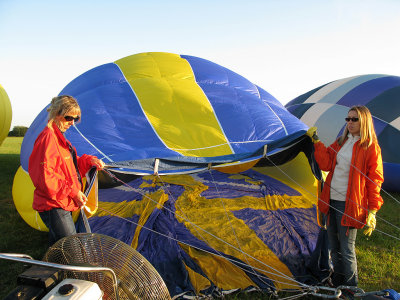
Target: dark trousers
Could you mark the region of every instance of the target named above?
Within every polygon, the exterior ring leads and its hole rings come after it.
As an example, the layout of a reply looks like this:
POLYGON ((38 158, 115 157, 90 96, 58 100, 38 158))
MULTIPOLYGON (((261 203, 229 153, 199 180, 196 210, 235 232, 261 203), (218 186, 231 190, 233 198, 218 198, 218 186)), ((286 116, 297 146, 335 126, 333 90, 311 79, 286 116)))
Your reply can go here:
POLYGON ((357 233, 357 229, 355 228, 342 226, 341 221, 345 208, 345 201, 330 200, 329 220, 327 230, 328 233, 329 245, 334 271, 333 278, 333 283, 337 286, 342 285, 353 286, 357 286, 358 282, 357 263, 355 249, 355 244, 357 233))
POLYGON ((43 212, 38 212, 41 218, 44 223, 49 229, 49 244, 50 246, 60 239, 64 237, 69 236, 76 234, 75 225, 72 218, 72 213, 63 209, 59 208, 54 208, 50 210, 43 212))

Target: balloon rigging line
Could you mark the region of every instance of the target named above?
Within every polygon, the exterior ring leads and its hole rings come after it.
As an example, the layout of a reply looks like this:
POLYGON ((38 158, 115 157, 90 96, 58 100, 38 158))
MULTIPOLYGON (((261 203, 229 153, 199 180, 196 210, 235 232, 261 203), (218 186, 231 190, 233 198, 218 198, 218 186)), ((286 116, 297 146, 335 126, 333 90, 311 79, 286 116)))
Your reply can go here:
MULTIPOLYGON (((286 173, 278 166, 267 156, 268 159, 274 166, 275 167, 279 169, 281 173, 282 173, 298 186, 300 187, 310 195, 320 200, 331 208, 338 212, 340 212, 339 210, 333 207, 325 201, 320 198, 315 196, 315 194, 304 187, 289 175, 286 173)), ((383 218, 379 216, 377 216, 378 219, 383 221, 393 227, 399 230, 400 230, 400 227, 399 227, 383 218)), ((343 212, 344 215, 357 222, 361 224, 366 225, 366 224, 343 212)), ((368 211, 368 209, 364 207, 360 204, 356 202, 349 198, 349 202, 350 201, 358 206, 364 210, 368 211)), ((345 197, 346 199, 346 195, 345 195, 329 185, 325 182, 324 184, 325 184, 330 188, 334 189, 337 193, 345 197)), ((400 239, 396 237, 386 233, 377 229, 374 229, 377 231, 394 238, 398 239, 400 239)))
MULTIPOLYGON (((274 282, 290 285, 287 283, 276 280, 270 278, 260 274, 256 272, 255 268, 259 271, 265 271, 259 268, 252 266, 248 261, 247 256, 245 256, 247 264, 238 261, 238 263, 251 268, 254 272, 251 272, 247 269, 237 266, 239 268, 245 271, 258 277, 265 285, 270 287, 274 291, 275 287, 269 283, 263 280, 263 278, 274 282)), ((228 261, 236 262, 235 261, 224 256, 221 252, 216 249, 211 248, 217 253, 212 253, 197 247, 188 244, 188 245, 198 249, 198 250, 206 252, 222 258, 228 261)), ((304 293, 300 292, 301 294, 290 296, 283 299, 296 299, 308 294, 309 292, 304 293)), ((211 177, 217 191, 220 196, 222 202, 222 196, 221 196, 217 186, 217 182, 215 181, 213 176, 211 170, 209 170, 211 177)), ((159 179, 163 185, 162 188, 165 192, 164 185, 166 188, 166 185, 162 178, 159 174, 156 174, 159 179)), ((206 244, 208 244, 206 240, 202 234, 195 228, 194 228, 201 237, 206 244)), ((175 198, 167 187, 166 191, 173 200, 175 198)), ((297 291, 292 290, 288 290, 282 289, 285 293, 290 292, 297 293, 297 291)), ((185 214, 176 201, 174 201, 183 214, 185 214)), ((268 273, 269 274, 278 275, 278 274, 271 272, 266 271, 268 273)), ((148 227, 141 226, 146 229, 148 227)), ((310 290, 310 286, 306 287, 310 290)), ((239 241, 237 241, 239 245, 240 247, 239 241)), ((293 286, 296 285, 289 284, 293 286)), ((233 229, 235 235, 234 229, 233 229)), ((225 210, 225 205, 224 208, 225 210)), ((228 218, 229 220, 229 215, 228 218)))
MULTIPOLYGON (((258 273, 257 274, 253 267, 249 262, 247 258, 247 256, 245 256, 246 262, 247 262, 247 266, 250 266, 254 273, 251 273, 257 276, 263 283, 273 289, 274 287, 269 283, 262 280, 258 273)), ((178 201, 176 201, 174 196, 172 194, 168 188, 167 187, 166 191, 171 198, 172 199, 174 200, 175 204, 181 212, 181 213, 185 215, 186 218, 188 218, 187 216, 181 207, 179 206, 178 201)), ((196 227, 194 227, 194 229, 204 242, 208 245, 208 244, 205 237, 198 231, 196 227)), ((219 257, 226 259, 228 262, 229 260, 219 251, 211 247, 213 250, 217 252, 219 257)), ((157 174, 157 176, 160 180, 162 184, 162 188, 164 192, 165 191, 164 187, 166 187, 166 185, 159 174, 157 174)), ((243 268, 239 267, 240 269, 244 270, 243 268)))
MULTIPOLYGON (((366 178, 374 184, 379 187, 375 182, 366 175, 353 164, 352 164, 350 160, 350 165, 357 171, 359 172, 366 178)), ((400 230, 400 227, 397 226, 391 223, 378 215, 376 215, 378 219, 382 220, 388 224, 400 230)), ((347 160, 347 162, 349 162, 344 156, 330 146, 329 146, 337 155, 341 156, 342 159, 347 160)), ((390 194, 384 190, 385 189, 379 188, 383 191, 394 200, 399 203, 400 203, 400 201, 395 198, 390 194)), ((354 203, 361 208, 367 211, 369 210, 356 202, 349 198, 350 201, 354 203)), ((340 194, 346 198, 346 195, 344 195, 333 188, 336 192, 340 194)), ((330 185, 329 188, 332 188, 330 185)))
MULTIPOLYGON (((162 206, 163 208, 168 211, 174 214, 183 219, 184 219, 192 225, 199 228, 199 229, 212 236, 218 240, 226 244, 232 248, 250 257, 259 262, 267 267, 272 269, 281 274, 283 275, 277 277, 280 277, 291 280, 301 285, 303 284, 299 282, 287 275, 279 271, 259 260, 249 254, 242 252, 234 246, 230 244, 224 240, 207 231, 199 226, 193 223, 188 219, 183 217, 178 214, 177 214, 163 205, 162 206)), ((147 198, 157 204, 159 203, 157 202, 150 197, 138 190, 137 190, 128 184, 116 177, 111 173, 106 170, 108 174, 122 183, 128 187, 132 190, 140 194, 146 198, 147 198)), ((263 270, 266 272, 272 274, 276 274, 274 273, 263 270)))
MULTIPOLYGON (((125 221, 136 225, 137 226, 176 242, 183 244, 196 249, 203 252, 219 257, 223 258, 233 263, 237 267, 250 274, 257 275, 239 265, 248 266, 244 263, 227 257, 225 257, 220 254, 209 251, 198 246, 192 245, 188 243, 162 233, 154 230, 145 226, 128 219, 120 216, 110 211, 100 207, 98 209, 111 215, 121 219, 125 221)), ((264 275, 259 275, 269 280, 287 285, 290 285, 296 288, 298 287, 298 285, 292 284, 286 282, 282 282, 277 280, 274 280, 264 275)), ((256 270, 277 276, 278 277, 282 277, 275 273, 262 269, 255 267, 256 270)), ((311 286, 306 285, 302 283, 302 287, 306 287, 310 288, 311 286)), ((282 291, 292 291, 288 290, 282 289, 282 291)))
POLYGON ((114 162, 113 161, 110 157, 105 154, 99 149, 88 139, 87 139, 77 127, 74 121, 73 126, 73 128, 80 134, 85 141, 86 141, 97 151, 105 158, 109 160, 110 162, 114 162))
MULTIPOLYGON (((322 201, 322 202, 326 204, 331 208, 338 212, 340 212, 339 210, 333 207, 329 204, 317 196, 315 196, 315 194, 311 192, 306 188, 304 187, 278 166, 270 159, 269 159, 267 155, 267 158, 276 168, 293 182, 297 185, 305 190, 311 195, 322 201)), ((400 238, 391 235, 375 228, 375 231, 379 232, 383 234, 393 238, 397 240, 400 240, 400 238)), ((343 212, 343 215, 345 215, 355 221, 362 224, 366 225, 366 224, 362 222, 343 212)), ((390 224, 395 227, 398 228, 398 227, 385 220, 388 224, 390 224)), ((348 200, 352 201, 351 199, 348 200)))
MULTIPOLYGON (((292 178, 275 164, 274 163, 267 155, 268 160, 276 167, 287 177, 297 185, 303 189, 309 194, 314 197, 315 197, 314 193, 313 193, 308 190, 295 180, 292 178)), ((397 229, 400 230, 400 227, 399 227, 383 218, 379 216, 377 216, 377 218, 383 221, 387 224, 388 224, 397 229)), ((368 211, 368 209, 364 207, 360 204, 356 202, 349 198, 349 202, 350 201, 358 206, 364 210, 368 211)), ((366 225, 366 224, 358 220, 347 214, 343 213, 344 215, 361 224, 366 225)), ((331 208, 339 212, 341 212, 340 211, 330 205, 326 202, 321 199, 322 198, 316 197, 331 208)), ((346 195, 345 195, 329 185, 328 184, 329 188, 330 188, 334 189, 337 193, 345 197, 346 199, 346 195)), ((396 239, 399 239, 397 238, 379 230, 375 229, 376 230, 396 239)), ((365 176, 367 175, 362 174, 365 176)))
POLYGON ((259 143, 267 143, 273 141, 271 140, 253 140, 249 141, 237 141, 239 142, 232 141, 215 145, 208 146, 204 147, 196 148, 190 148, 186 149, 180 148, 169 148, 170 150, 181 151, 185 151, 198 150, 214 148, 226 145, 238 144, 242 144, 259 143))
POLYGON ((279 121, 281 124, 283 129, 284 129, 286 135, 287 137, 288 133, 285 125, 281 119, 276 113, 270 106, 269 104, 263 101, 273 113, 279 121))
MULTIPOLYGON (((389 196, 395 201, 400 204, 400 201, 393 197, 392 195, 382 188, 365 174, 360 170, 353 164, 352 164, 350 160, 350 165, 356 170, 360 173, 367 179, 373 183, 373 184, 377 186, 384 192, 389 196)), ((329 146, 335 153, 343 158, 347 162, 349 162, 344 156, 334 149, 332 148, 334 147, 329 146)))
MULTIPOLYGON (((212 181, 213 182, 218 195, 221 201, 222 206, 224 209, 225 214, 228 220, 230 226, 235 237, 236 241, 237 244, 241 252, 245 252, 242 249, 241 245, 238 238, 233 226, 232 225, 231 219, 228 214, 227 210, 222 197, 219 190, 217 184, 216 186, 215 180, 212 174, 212 172, 210 169, 208 170, 211 177, 212 181)), ((253 267, 249 262, 247 256, 245 256, 246 261, 248 266, 253 269, 253 267)), ((259 278, 263 283, 268 284, 265 282, 260 278, 259 278)))
MULTIPOLYGON (((393 224, 385 219, 376 215, 376 217, 380 220, 384 221, 386 224, 390 225, 395 228, 399 230, 400 230, 400 227, 399 227, 394 224, 393 224)), ((361 208, 365 210, 368 210, 361 205, 354 201, 350 198, 347 199, 361 208)), ((342 195, 342 196, 346 197, 346 195, 345 195, 334 188, 327 184, 328 187, 336 191, 337 193, 342 195)), ((363 224, 367 226, 368 226, 367 224, 355 219, 349 215, 342 213, 347 216, 351 218, 359 223, 363 224)), ((327 204, 326 202, 319 198, 322 201, 326 204, 327 204)), ((329 206, 330 208, 334 208, 330 205, 329 206)), ((378 229, 377 231, 379 231, 378 229)))
POLYGON ((309 294, 309 292, 303 292, 305 293, 301 293, 296 295, 289 296, 284 298, 278 298, 281 300, 289 300, 296 299, 300 298, 309 294))
MULTIPOLYGON (((286 176, 299 186, 306 190, 307 191, 312 195, 315 197, 316 196, 314 194, 310 192, 300 184, 297 182, 287 174, 280 168, 271 161, 271 163, 281 171, 286 176)), ((393 238, 397 240, 400 240, 400 238, 397 237, 389 234, 380 230, 375 228, 374 230, 388 236, 393 238)), ((341 213, 341 211, 334 207, 329 204, 320 198, 318 197, 316 197, 316 198, 320 200, 334 210, 341 213)), ((362 224, 366 225, 366 224, 362 222, 343 212, 343 216, 344 215, 357 222, 362 224)), ((395 227, 395 228, 399 228, 397 226, 381 218, 383 220, 387 223, 395 227)), ((350 198, 349 200, 353 202, 350 198)))
MULTIPOLYGON (((211 236, 224 243, 230 247, 253 259, 258 262, 267 267, 283 275, 278 275, 275 273, 269 272, 265 270, 263 270, 264 272, 276 275, 279 277, 298 283, 298 285, 305 287, 309 287, 309 286, 298 281, 268 265, 256 258, 247 253, 243 252, 242 252, 237 248, 224 240, 218 237, 197 225, 193 223, 189 220, 174 212, 168 208, 163 205, 161 205, 163 208, 168 211, 185 220, 192 225, 198 228, 211 236)), ((140 194, 144 197, 152 201, 158 205, 160 205, 157 201, 154 200, 150 197, 121 180, 115 176, 110 172, 108 170, 104 169, 109 175, 128 187, 133 191, 134 191, 140 194)), ((131 220, 125 219, 129 222, 131 222, 131 220)))
MULTIPOLYGON (((250 257, 256 261, 257 261, 263 265, 283 275, 284 276, 278 276, 276 277, 281 277, 295 282, 299 284, 301 286, 307 286, 302 283, 297 281, 289 276, 279 271, 247 253, 244 252, 240 249, 238 249, 234 246, 222 239, 209 232, 188 220, 188 219, 178 215, 180 217, 188 222, 192 225, 198 228, 229 246, 245 255, 250 257)), ((105 157, 111 161, 114 161, 106 155, 92 143, 82 134, 74 124, 74 127, 81 136, 93 147, 100 153, 105 157)), ((109 171, 105 169, 104 169, 110 176, 116 179, 136 192, 136 189, 135 189, 115 176, 109 171)), ((154 202, 156 201, 147 196, 148 195, 143 194, 141 195, 149 199, 154 202)), ((174 214, 174 212, 170 210, 163 205, 162 206, 163 208, 169 211, 174 214)), ((175 215, 177 215, 176 213, 175 211, 175 215)), ((268 273, 268 272, 264 270, 264 271, 268 273)), ((141 194, 140 191, 139 194, 141 194)))

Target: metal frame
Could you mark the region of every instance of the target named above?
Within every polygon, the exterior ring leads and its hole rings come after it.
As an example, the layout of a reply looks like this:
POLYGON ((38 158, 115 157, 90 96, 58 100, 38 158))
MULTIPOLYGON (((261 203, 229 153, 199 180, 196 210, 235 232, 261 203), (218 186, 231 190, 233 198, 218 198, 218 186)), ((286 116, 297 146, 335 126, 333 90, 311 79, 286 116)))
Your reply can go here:
POLYGON ((35 260, 30 256, 25 254, 11 253, 0 253, 0 259, 4 259, 28 264, 40 266, 57 269, 62 270, 82 272, 103 272, 111 274, 110 278, 111 277, 113 281, 113 284, 116 300, 119 300, 118 285, 118 280, 115 273, 111 268, 101 267, 87 267, 79 266, 65 265, 35 260))

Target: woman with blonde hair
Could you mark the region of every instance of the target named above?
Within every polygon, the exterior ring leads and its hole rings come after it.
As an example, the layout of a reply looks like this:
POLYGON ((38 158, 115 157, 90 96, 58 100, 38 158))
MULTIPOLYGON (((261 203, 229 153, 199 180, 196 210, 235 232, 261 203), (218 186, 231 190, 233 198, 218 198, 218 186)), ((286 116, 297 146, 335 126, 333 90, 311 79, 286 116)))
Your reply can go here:
POLYGON ((75 226, 73 221, 71 212, 77 210, 87 202, 87 198, 82 191, 82 177, 93 165, 100 169, 104 168, 104 163, 96 157, 84 154, 80 157, 76 155, 76 150, 64 136, 65 131, 69 129, 73 124, 80 121, 81 115, 81 111, 76 99, 71 96, 65 95, 52 98, 51 104, 48 108, 48 121, 47 125, 39 135, 36 140, 30 157, 28 171, 33 183, 35 187, 33 205, 33 209, 39 212, 40 217, 49 229, 49 243, 50 245, 62 238, 76 233, 75 226))
POLYGON ((357 230, 367 225, 367 229, 363 233, 370 236, 376 225, 375 215, 383 203, 380 191, 383 180, 383 168, 381 152, 377 139, 370 111, 364 106, 354 106, 349 109, 346 119, 346 125, 342 135, 331 145, 327 147, 319 140, 316 134, 316 127, 311 127, 307 133, 314 143, 316 161, 321 169, 329 172, 322 190, 318 203, 318 209, 324 214, 328 216, 327 229, 334 272, 332 278, 333 285, 357 286, 358 281, 357 264, 355 250, 355 245, 357 230))

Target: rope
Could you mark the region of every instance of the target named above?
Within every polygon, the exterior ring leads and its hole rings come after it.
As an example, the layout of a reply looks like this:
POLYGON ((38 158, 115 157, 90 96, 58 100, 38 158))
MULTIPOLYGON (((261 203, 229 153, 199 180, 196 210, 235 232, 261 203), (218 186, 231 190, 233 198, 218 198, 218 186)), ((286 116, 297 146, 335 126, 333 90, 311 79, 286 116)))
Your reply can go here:
MULTIPOLYGON (((379 219, 383 221, 387 224, 388 224, 397 229, 400 230, 400 227, 396 226, 396 225, 391 223, 385 219, 376 215, 379 219)), ((361 205, 354 201, 350 198, 348 198, 349 201, 355 204, 359 207, 365 210, 368 210, 361 205)), ((363 224, 367 226, 367 224, 355 219, 352 217, 346 214, 345 215, 354 220, 358 222, 359 223, 363 224)), ((328 187, 333 189, 341 195, 346 197, 346 195, 344 195, 331 186, 327 184, 328 187)), ((322 201, 327 204, 327 203, 323 201, 323 200, 319 198, 322 201)), ((333 207, 329 205, 330 208, 334 208, 333 207)))
MULTIPOLYGON (((389 193, 383 189, 375 182, 360 170, 353 164, 352 165, 351 161, 350 159, 350 164, 351 166, 368 180, 374 184, 374 185, 379 187, 381 191, 382 191, 391 198, 391 199, 400 204, 400 201, 395 198, 389 193)), ((400 227, 397 226, 391 223, 378 215, 377 214, 377 218, 382 220, 388 224, 400 230, 400 227)), ((335 153, 348 162, 349 162, 343 155, 339 153, 341 151, 337 151, 331 146, 327 147, 331 149, 335 152, 335 153)), ((353 203, 354 203, 359 207, 367 211, 369 210, 356 202, 349 198, 349 200, 353 203)), ((346 195, 344 195, 333 188, 334 190, 346 198, 346 195)), ((332 187, 328 185, 330 189, 332 187)), ((365 225, 367 224, 362 223, 365 225)))
MULTIPOLYGON (((289 281, 292 281, 296 283, 300 286, 304 288, 309 286, 304 284, 266 264, 265 263, 235 247, 222 239, 216 236, 193 223, 190 220, 175 213, 179 217, 185 220, 195 227, 196 227, 208 234, 232 248, 251 258, 265 266, 279 273, 275 273, 265 270, 259 270, 269 274, 275 275, 277 277, 283 278, 289 281)), ((80 132, 76 126, 74 127, 77 131, 93 148, 110 161, 112 162, 113 160, 105 154, 92 143, 80 132)), ((139 192, 135 189, 112 174, 111 172, 106 169, 104 169, 110 176, 116 179, 134 191, 139 192)), ((268 278, 267 279, 284 284, 293 286, 297 288, 297 285, 279 281, 268 278)), ((143 193, 138 192, 143 196, 149 199, 155 203, 155 201, 143 193)), ((170 210, 163 205, 161 206, 172 213, 174 212, 170 210)), ((123 218, 121 218, 129 222, 130 220, 123 218)), ((140 226, 139 224, 136 225, 140 226)), ((259 268, 254 268, 257 269, 259 268)))
MULTIPOLYGON (((245 251, 243 251, 238 238, 236 234, 236 232, 233 227, 231 221, 224 203, 217 185, 216 184, 211 170, 209 170, 209 173, 211 177, 213 183, 221 201, 222 206, 224 209, 225 214, 228 220, 230 226, 234 235, 236 242, 241 252, 243 253, 245 251)), ((245 256, 246 261, 248 266, 250 266, 250 268, 254 270, 252 265, 249 262, 247 258, 247 256, 245 256)), ((264 284, 269 285, 269 284, 265 282, 258 276, 259 278, 264 284)))
MULTIPOLYGON (((365 174, 353 164, 351 163, 351 159, 350 161, 350 165, 356 170, 360 173, 367 179, 374 184, 374 185, 379 187, 381 191, 382 191, 388 195, 388 196, 392 198, 392 200, 393 200, 399 204, 400 204, 400 201, 398 200, 389 193, 383 189, 375 182, 365 174)), ((347 159, 342 155, 339 152, 341 151, 337 151, 330 145, 328 148, 332 149, 336 154, 340 156, 345 160, 347 159)), ((348 159, 347 162, 349 162, 348 159)))
MULTIPOLYGON (((246 253, 241 249, 240 244, 238 240, 235 232, 230 221, 229 216, 227 216, 231 227, 234 233, 239 249, 209 232, 205 230, 193 223, 185 217, 180 216, 175 213, 177 215, 188 222, 196 228, 198 228, 208 234, 240 252, 246 256, 247 265, 241 262, 236 261, 223 256, 217 251, 214 249, 218 254, 208 251, 166 235, 162 234, 144 226, 122 217, 107 211, 104 209, 99 207, 99 209, 133 224, 170 239, 197 249, 204 252, 221 257, 223 257, 228 260, 241 269, 251 274, 255 275, 259 278, 263 277, 264 278, 275 282, 293 286, 297 288, 297 285, 272 279, 259 274, 254 269, 264 272, 268 274, 272 274, 278 277, 287 279, 296 283, 301 287, 306 288, 310 291, 313 291, 315 288, 297 281, 294 279, 282 273, 270 266, 246 253), (248 262, 247 257, 250 257, 265 266, 279 273, 275 273, 257 268, 252 266, 248 262), (239 266, 240 264, 251 268, 252 272, 239 266)), ((87 142, 107 159, 112 162, 112 159, 107 156, 103 153, 96 147, 74 126, 78 132, 87 142)), ((124 184, 137 193, 138 191, 132 187, 115 176, 107 170, 105 170, 110 176, 116 179, 124 184)), ((310 292, 307 292, 296 295, 290 296, 283 299, 296 299, 308 294, 310 292)), ((157 202, 152 199, 143 193, 138 192, 143 196, 149 199, 154 202, 157 202)), ((278 167, 278 169, 286 175, 290 179, 295 182, 291 177, 278 167)), ((174 213, 163 205, 162 206, 163 208, 173 213, 174 213)), ((222 204, 226 212, 227 211, 221 197, 222 204)), ((366 175, 356 168, 357 170, 365 176, 371 181, 366 175)), ((219 194, 218 189, 213 178, 213 181, 219 194)), ((400 203, 399 201, 392 197, 396 201, 400 203)), ((300 184, 296 183, 300 186, 300 184)), ((183 210, 179 208, 181 211, 183 210)))
MULTIPOLYGON (((328 205, 331 208, 339 212, 339 210, 333 207, 326 202, 320 198, 315 196, 315 194, 311 192, 306 188, 305 188, 294 179, 288 174, 284 171, 278 166, 267 156, 267 158, 274 166, 275 167, 288 178, 298 186, 302 188, 311 195, 321 201, 328 205)), ((400 240, 400 238, 396 237, 377 229, 374 230, 381 233, 382 233, 397 240, 400 240)), ((347 214, 343 213, 345 215, 353 220, 362 224, 366 225, 366 224, 358 220, 347 214)), ((391 223, 387 221, 387 223, 391 224, 391 223)), ((397 228, 397 226, 393 225, 393 226, 397 228)), ((350 198, 349 200, 353 202, 350 198)))
MULTIPOLYGON (((248 267, 249 265, 253 271, 248 273, 258 276, 260 280, 268 286, 273 289, 274 287, 270 284, 262 280, 259 275, 249 263, 246 256, 245 256, 247 263, 248 267)), ((202 233, 198 231, 196 227, 194 229, 201 238, 201 240, 208 244, 205 237, 202 234, 202 233)), ((223 255, 222 256, 221 252, 216 249, 212 249, 218 253, 219 254, 214 254, 228 261, 231 261, 223 255)), ((174 201, 176 206, 177 206, 181 213, 185 214, 185 218, 187 218, 187 216, 184 212, 179 205, 177 201, 174 201)), ((162 184, 162 188, 165 193, 165 191, 164 187, 166 186, 160 175, 157 174, 157 176, 160 180, 162 184)), ((170 197, 174 200, 176 199, 174 197, 168 188, 167 192, 170 197)), ((238 266, 238 267, 246 272, 248 272, 248 270, 238 266)), ((201 250, 207 252, 207 251, 200 249, 201 250)))
MULTIPOLYGON (((215 256, 223 258, 231 262, 244 271, 254 275, 258 275, 255 273, 253 273, 244 268, 238 265, 248 266, 246 264, 235 260, 217 253, 214 253, 196 246, 167 235, 156 231, 143 225, 141 225, 131 220, 121 217, 114 213, 103 208, 99 207, 98 210, 100 210, 125 221, 136 225, 149 231, 169 239, 179 243, 181 243, 196 249, 215 256)), ((271 278, 259 274, 259 276, 261 276, 269 280, 288 285, 291 285, 297 289, 298 285, 288 283, 270 279, 271 278)), ((279 275, 275 273, 255 267, 253 269, 263 272, 274 275, 278 277, 279 277, 279 275)), ((304 285, 303 287, 309 287, 308 285, 304 285)), ((213 249, 214 250, 217 252, 217 250, 213 249)), ((283 290, 281 291, 285 291, 287 290, 283 290)), ((288 290, 286 291, 290 291, 292 290, 288 290)))
MULTIPOLYGON (((196 227, 207 234, 224 243, 233 249, 234 249, 251 258, 265 266, 273 270, 278 273, 268 272, 270 271, 263 270, 265 273, 272 274, 278 277, 283 278, 298 284, 302 287, 309 287, 309 286, 298 281, 268 265, 256 258, 247 253, 244 252, 222 239, 209 232, 197 225, 191 222, 191 221, 175 212, 177 216, 185 220, 192 225, 196 227)), ((144 197, 154 202, 159 205, 159 203, 149 197, 145 194, 126 183, 115 176, 110 172, 108 170, 104 169, 109 175, 119 181, 124 185, 128 187, 132 190, 140 194, 144 197)), ((162 205, 164 209, 174 214, 170 209, 162 205)), ((131 220, 127 220, 125 221, 132 222, 131 220)), ((285 283, 281 282, 274 280, 280 283, 285 283)), ((284 284, 292 285, 288 283, 284 284)), ((298 286, 293 284, 292 286, 298 286)), ((254 268, 257 269, 259 268, 254 268)))

